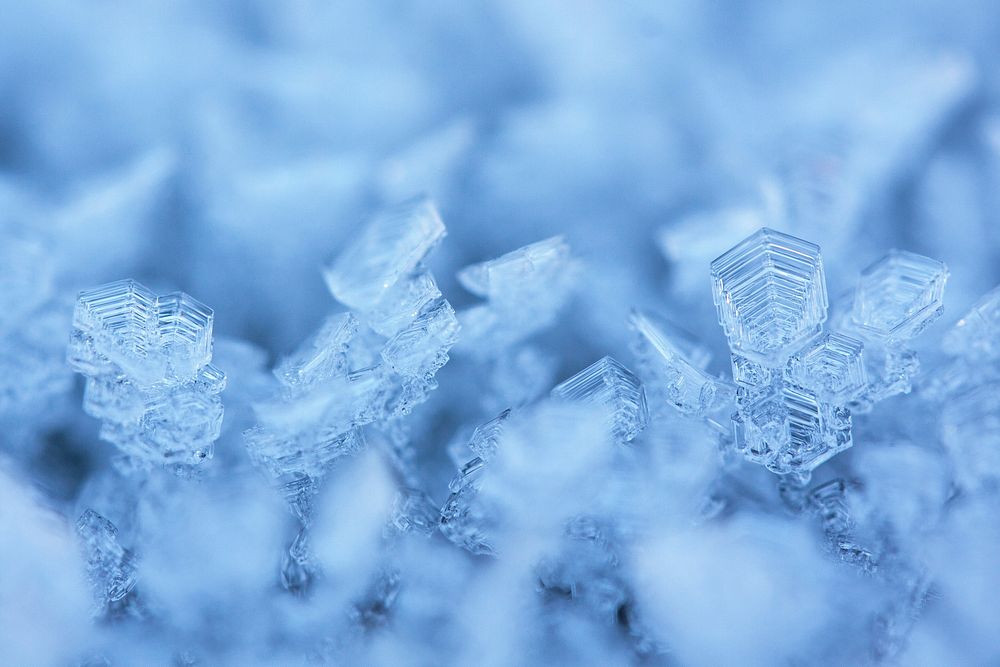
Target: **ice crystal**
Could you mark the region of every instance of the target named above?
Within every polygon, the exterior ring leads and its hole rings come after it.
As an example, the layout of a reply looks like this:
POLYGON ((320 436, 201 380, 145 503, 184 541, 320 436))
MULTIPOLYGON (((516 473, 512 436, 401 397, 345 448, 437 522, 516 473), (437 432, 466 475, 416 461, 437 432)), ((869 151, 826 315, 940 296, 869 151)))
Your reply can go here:
POLYGON ((684 414, 704 414, 710 412, 723 403, 727 388, 703 370, 710 360, 710 354, 694 341, 691 335, 666 321, 649 314, 634 311, 630 318, 630 325, 635 333, 634 348, 640 364, 640 373, 645 379, 644 385, 649 393, 649 399, 668 403, 684 414))
POLYGON ((108 520, 93 510, 88 509, 79 517, 76 527, 86 556, 87 574, 94 589, 95 613, 104 613, 113 605, 122 601, 133 589, 136 583, 136 560, 133 554, 119 544, 117 528, 108 520))
POLYGON ((942 303, 944 287, 949 273, 943 263, 911 252, 894 250, 864 270, 861 275, 855 294, 850 324, 865 338, 897 342, 908 340, 918 334, 943 312, 942 303))
POLYGON ((942 263, 909 252, 893 251, 864 271, 853 295, 851 314, 834 325, 844 331, 823 331, 828 306, 820 247, 792 236, 765 228, 747 238, 711 263, 716 307, 732 352, 733 380, 737 387, 733 419, 736 448, 747 458, 781 474, 805 474, 852 444, 852 412, 868 412, 879 401, 899 393, 908 393, 919 366, 916 355, 903 344, 922 330, 941 313, 940 303, 947 273, 942 263))
POLYGON ((622 441, 632 440, 645 428, 648 418, 648 411, 644 389, 636 376, 612 357, 605 357, 555 387, 552 391, 552 396, 561 400, 591 406, 607 411, 610 430, 622 441))
POLYGON ((564 237, 557 236, 525 246, 494 259, 464 267, 457 274, 458 281, 472 293, 488 301, 483 304, 472 307, 460 314, 467 337, 466 346, 482 355, 495 354, 520 342, 551 325, 573 291, 579 268, 564 237))
POLYGON ((381 212, 368 221, 361 233, 325 267, 324 274, 329 290, 341 303, 363 312, 376 308, 382 298, 393 297, 392 290, 402 278, 416 269, 424 258, 445 235, 445 228, 435 207, 429 199, 419 198, 381 212))
POLYGON ((786 234, 763 227, 711 263, 715 300, 720 320, 734 352, 754 358, 768 365, 778 362, 822 326, 827 316, 827 292, 819 246, 786 234))
POLYGON ((1000 81, 989 68, 1000 57, 1000 10, 993 2, 909 3, 741 3, 737 15, 710 3, 587 3, 581 12, 550 1, 402 3, 81 3, 4 2, 0 53, 0 663, 14 665, 473 665, 999 665, 1000 445, 1000 81))
POLYGON ((101 435, 135 461, 156 464, 194 464, 212 456, 214 443, 220 433, 223 411, 219 395, 225 387, 225 375, 211 364, 213 311, 181 291, 158 297, 135 280, 122 280, 80 293, 75 307, 68 357, 72 368, 85 376, 84 409, 102 421, 101 435))

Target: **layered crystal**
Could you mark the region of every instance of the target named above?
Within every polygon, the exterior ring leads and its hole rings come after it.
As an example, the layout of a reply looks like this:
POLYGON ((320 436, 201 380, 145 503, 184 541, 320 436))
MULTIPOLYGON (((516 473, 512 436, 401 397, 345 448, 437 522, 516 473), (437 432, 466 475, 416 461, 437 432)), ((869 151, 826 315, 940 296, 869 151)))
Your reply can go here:
POLYGON ((648 411, 644 389, 638 378, 622 364, 611 357, 606 356, 553 388, 552 396, 560 400, 594 406, 608 411, 611 431, 619 441, 631 441, 645 428, 648 418, 648 411))
POLYGON ((133 280, 122 280, 80 293, 75 307, 68 359, 72 368, 86 376, 84 410, 102 420, 101 437, 115 444, 128 457, 145 464, 194 464, 212 456, 214 442, 220 435, 223 413, 220 395, 226 385, 225 375, 211 364, 213 311, 182 291, 156 297, 148 288, 133 280))
POLYGON ((853 328, 863 337, 878 341, 905 341, 917 335, 941 314, 944 288, 949 272, 942 262, 910 252, 894 249, 862 272, 855 294, 850 322, 853 328))
POLYGON ((818 331, 827 317, 827 292, 819 247, 814 244, 768 228, 763 228, 711 262, 715 302, 721 323, 734 352, 754 358, 766 364, 777 364, 802 341, 818 331))

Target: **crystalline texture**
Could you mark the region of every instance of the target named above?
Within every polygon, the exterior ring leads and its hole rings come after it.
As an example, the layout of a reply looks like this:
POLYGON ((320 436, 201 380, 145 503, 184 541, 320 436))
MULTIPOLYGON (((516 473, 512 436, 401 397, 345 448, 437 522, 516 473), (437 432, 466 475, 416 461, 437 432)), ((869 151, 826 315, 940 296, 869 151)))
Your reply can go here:
POLYGON ((462 312, 461 317, 467 348, 483 356, 489 356, 501 353, 552 324, 574 288, 577 265, 564 238, 553 237, 523 247, 494 259, 468 266, 459 271, 457 276, 462 285, 472 293, 488 300, 485 304, 474 306, 462 312))
POLYGON ((552 396, 561 400, 603 407, 610 411, 612 433, 620 440, 629 441, 633 439, 645 428, 648 418, 648 412, 644 390, 637 377, 620 363, 608 355, 555 387, 552 391, 552 396))
POLYGON ((966 315, 960 319, 944 338, 944 350, 950 354, 957 356, 982 357, 992 360, 1000 359, 1000 285, 985 295, 975 303, 966 315))
POLYGON ((789 360, 789 376, 794 383, 816 392, 821 400, 843 405, 861 393, 868 383, 863 356, 863 343, 853 338, 835 333, 827 333, 810 342, 789 360))
POLYGON ((94 589, 96 612, 103 613, 111 605, 124 599, 134 587, 136 582, 136 565, 133 553, 119 545, 117 528, 108 520, 93 510, 87 509, 79 518, 76 525, 86 559, 87 575, 94 589))
POLYGON ((941 314, 944 288, 949 272, 943 263, 911 252, 892 249, 887 255, 870 266, 862 272, 854 298, 851 324, 863 337, 879 341, 903 341, 914 337, 941 314))
POLYGON ((468 266, 459 271, 457 276, 462 285, 472 293, 496 303, 509 302, 519 300, 525 290, 532 289, 535 285, 548 284, 549 289, 559 286, 550 283, 562 281, 565 268, 571 259, 570 248, 563 237, 557 236, 533 243, 491 260, 468 266))
POLYGON ((125 454, 145 463, 196 463, 211 456, 214 442, 220 435, 223 412, 219 395, 225 386, 225 375, 211 364, 213 311, 181 291, 157 297, 150 290, 133 280, 123 280, 80 293, 75 310, 68 359, 73 369, 87 376, 83 406, 88 413, 103 420, 100 436, 118 446, 125 454))
POLYGON ((445 228, 432 201, 422 197, 383 211, 372 218, 354 240, 323 272, 331 293, 341 302, 354 309, 364 312, 374 307, 402 277, 412 272, 445 235, 445 228))
POLYGON ((459 327, 455 313, 448 302, 442 299, 429 309, 422 313, 408 326, 387 342, 381 353, 382 358, 398 373, 404 376, 429 379, 448 361, 448 351, 454 344, 457 339, 459 327))
POLYGON ((346 352, 351 340, 360 328, 357 319, 351 313, 342 313, 328 317, 317 333, 300 346, 295 352, 282 360, 275 370, 275 374, 280 382, 290 388, 296 389, 309 387, 334 377, 346 374, 347 361, 346 352))
POLYGON ((636 334, 634 346, 650 399, 663 400, 684 414, 704 414, 716 407, 720 386, 717 380, 702 370, 709 361, 708 351, 695 344, 690 336, 667 322, 649 314, 633 311, 628 322, 636 334))
POLYGON ((827 294, 819 246, 764 227, 712 262, 711 267, 714 289, 714 297, 720 321, 734 351, 770 365, 778 363, 802 341, 819 330, 827 316, 827 294))
POLYGON ((813 392, 790 385, 784 385, 777 392, 742 406, 734 421, 737 446, 749 460, 762 464, 774 472, 781 474, 807 472, 851 445, 850 414, 844 410, 822 404, 813 392))

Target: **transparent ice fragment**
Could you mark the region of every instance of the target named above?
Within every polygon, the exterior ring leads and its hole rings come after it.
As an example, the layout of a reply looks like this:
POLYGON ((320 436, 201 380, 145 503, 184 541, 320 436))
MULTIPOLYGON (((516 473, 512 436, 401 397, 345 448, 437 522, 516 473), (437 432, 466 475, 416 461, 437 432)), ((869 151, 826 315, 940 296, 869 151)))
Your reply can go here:
POLYGON ((636 376, 624 366, 608 355, 555 387, 552 391, 552 397, 565 401, 597 406, 609 410, 611 423, 611 429, 616 438, 625 441, 633 440, 645 427, 648 419, 648 412, 644 389, 636 376))
POLYGON ((433 203, 427 198, 418 198, 380 212, 368 221, 354 239, 323 271, 328 288, 337 300, 360 312, 366 312, 376 305, 401 278, 413 272, 424 258, 445 235, 445 228, 433 203))
POLYGON ((87 575, 94 589, 96 608, 95 613, 103 613, 112 605, 124 599, 134 588, 136 581, 136 560, 132 552, 119 545, 117 528, 108 520, 93 510, 87 508, 79 518, 76 525, 77 532, 81 540, 86 559, 87 575))
POLYGON ((943 312, 942 304, 944 287, 948 277, 948 270, 942 262, 907 251, 894 250, 864 270, 861 275, 855 292, 850 321, 850 326, 864 338, 879 341, 905 341, 917 335, 943 312))
POLYGON ((393 506, 392 519, 393 526, 401 532, 414 532, 429 535, 436 531, 440 522, 440 511, 427 494, 417 489, 406 489, 396 494, 393 506))
POLYGON ((473 294, 488 299, 495 305, 513 304, 522 299, 530 289, 541 288, 554 293, 566 291, 567 270, 572 260, 569 246, 563 236, 556 236, 525 246, 494 259, 465 267, 458 272, 457 277, 460 283, 473 294))
MULTIPOLYGON (((489 538, 490 528, 496 521, 494 514, 480 496, 476 483, 470 479, 463 479, 463 483, 453 484, 454 490, 441 510, 440 532, 452 543, 474 554, 481 555, 496 555, 496 549, 489 538)), ((480 466, 463 474, 464 478, 479 474, 482 469, 480 466)))
POLYGON ((448 352, 457 340, 459 325, 454 311, 448 302, 442 299, 427 309, 405 328, 390 339, 381 352, 382 359, 395 371, 404 376, 430 379, 448 360, 448 352))
POLYGON ((347 371, 347 349, 359 328, 358 319, 350 313, 342 313, 329 316, 323 323, 318 331, 294 352, 279 363, 274 372, 279 381, 289 389, 306 389, 337 376, 345 375, 347 371))
POLYGON ((71 349, 70 363, 78 372, 89 374, 103 370, 109 361, 140 382, 156 382, 166 371, 156 360, 157 334, 156 297, 148 288, 133 280, 122 280, 81 292, 78 298, 74 314, 73 326, 78 334, 74 337, 71 349))
POLYGON ((353 428, 344 432, 338 432, 336 428, 320 426, 295 432, 285 432, 269 430, 258 426, 245 432, 244 438, 247 448, 254 463, 264 468, 277 477, 285 475, 306 476, 312 478, 320 478, 328 472, 336 460, 342 457, 354 455, 365 447, 365 438, 360 428, 353 428))
POLYGON ((764 227, 712 262, 713 293, 719 316, 733 352, 753 358, 766 364, 773 364, 781 360, 804 340, 819 330, 827 316, 827 292, 819 247, 814 244, 764 227))
POLYGON ((157 297, 138 282, 126 279, 80 293, 74 312, 73 328, 67 356, 72 368, 85 375, 84 411, 103 420, 100 435, 137 461, 160 464, 194 464, 212 456, 213 443, 220 436, 223 411, 220 396, 226 384, 225 374, 211 364, 213 311, 181 291, 157 297))
POLYGON ((777 369, 766 366, 742 355, 732 354, 731 359, 733 379, 736 384, 744 389, 765 391, 781 378, 781 374, 777 369))
POLYGON ((829 537, 839 539, 848 534, 852 528, 853 524, 846 500, 846 489, 844 481, 838 478, 823 484, 813 489, 808 496, 808 502, 813 511, 820 517, 825 532, 829 537))
POLYGON ((465 334, 463 344, 466 349, 482 356, 489 356, 506 350, 552 324, 572 293, 577 273, 577 264, 564 237, 553 237, 520 248, 497 258, 465 267, 457 275, 460 282, 471 292, 489 301, 461 312, 461 318, 465 334))
POLYGON ((965 316, 961 318, 945 336, 943 342, 943 348, 949 355, 973 358, 982 358, 993 360, 1000 358, 1000 285, 989 292, 976 302, 965 316))
POLYGON ((212 354, 213 310, 181 291, 157 297, 157 313, 160 350, 165 356, 172 373, 178 377, 188 378, 211 361, 212 354))
POLYGON ((485 462, 489 462, 496 452, 499 440, 503 431, 504 424, 511 414, 511 409, 506 409, 495 418, 477 427, 473 433, 468 444, 469 448, 474 454, 485 462))
POLYGON ((694 341, 692 336, 666 321, 650 314, 633 311, 628 322, 635 333, 633 346, 650 400, 665 401, 684 414, 705 414, 715 409, 720 401, 720 383, 702 370, 710 359, 708 352, 694 341))
POLYGON ((759 463, 779 474, 808 472, 838 453, 852 446, 850 413, 845 409, 821 403, 815 393, 790 385, 783 385, 778 391, 753 400, 744 406, 733 416, 736 444, 747 459, 759 463))
POLYGON ((366 321, 371 328, 382 336, 391 337, 410 324, 431 304, 441 297, 441 293, 430 271, 423 270, 404 277, 385 293, 375 306, 365 314, 366 321))
POLYGON ((856 339, 836 333, 827 333, 812 340, 790 358, 788 369, 788 374, 791 381, 816 393, 821 401, 843 405, 860 395, 865 389, 868 383, 863 354, 863 343, 856 339))

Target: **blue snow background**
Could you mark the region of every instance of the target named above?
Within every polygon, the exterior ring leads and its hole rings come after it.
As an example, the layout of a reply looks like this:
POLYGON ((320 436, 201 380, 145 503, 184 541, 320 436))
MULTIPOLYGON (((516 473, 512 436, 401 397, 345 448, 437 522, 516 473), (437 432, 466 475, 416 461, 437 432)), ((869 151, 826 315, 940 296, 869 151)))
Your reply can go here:
MULTIPOLYGON (((459 268, 562 233, 583 263, 575 299, 536 343, 552 368, 550 386, 607 353, 630 363, 626 317, 633 306, 655 309, 684 324, 713 352, 712 372, 728 369, 726 341, 715 317, 708 262, 763 224, 821 244, 832 299, 852 287, 859 271, 894 246, 941 259, 951 269, 943 317, 918 341, 926 377, 942 366, 941 335, 1000 278, 1000 11, 995 2, 618 2, 534 0, 413 2, 9 0, 0 3, 0 454, 0 665, 523 664, 811 665, 812 664, 998 664, 1000 455, 962 462, 939 442, 944 404, 900 396, 855 427, 855 448, 828 464, 866 489, 856 514, 894 534, 894 544, 930 569, 933 593, 898 648, 872 650, 871 629, 894 593, 892 579, 866 579, 822 553, 813 523, 782 511, 770 473, 746 466, 732 512, 706 529, 684 514, 717 464, 699 451, 664 457, 662 484, 678 490, 649 501, 648 514, 668 517, 627 559, 643 632, 618 616, 587 614, 588 599, 540 607, 529 566, 483 563, 436 536, 409 540, 392 555, 403 574, 398 600, 383 626, 360 633, 341 620, 356 581, 369 581, 384 552, 377 527, 392 507, 393 481, 382 465, 367 457, 332 481, 323 503, 353 509, 329 530, 330 580, 312 597, 302 600, 280 590, 276 574, 291 520, 264 480, 251 472, 238 433, 252 423, 246 396, 255 374, 304 340, 336 306, 319 272, 370 213, 421 192, 435 199, 449 234, 430 263, 444 296, 458 309, 476 302, 453 277, 459 268), (73 300, 80 288, 132 277, 161 292, 181 288, 215 310, 215 338, 232 342, 215 360, 229 375, 226 429, 204 479, 162 481, 170 489, 137 510, 114 506, 124 481, 112 473, 111 449, 79 406, 81 388, 62 361, 73 300), (72 527, 83 508, 100 503, 141 561, 139 581, 149 603, 141 616, 95 620, 72 527), (985 470, 983 485, 960 489, 954 469, 985 470)), ((440 388, 412 419, 424 491, 441 504, 454 469, 446 445, 492 416, 478 402, 475 368, 458 360, 439 371, 440 388)), ((976 424, 962 424, 985 451, 1000 448, 1000 415, 990 411, 976 424)), ((564 490, 533 495, 541 514, 575 495, 564 490)), ((568 441, 551 456, 576 456, 568 441)))

